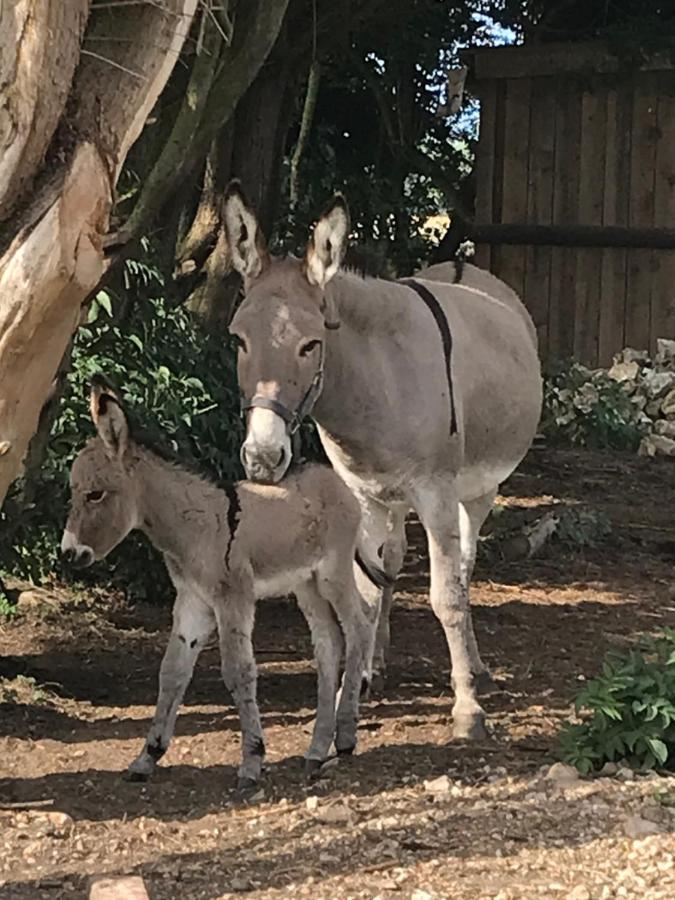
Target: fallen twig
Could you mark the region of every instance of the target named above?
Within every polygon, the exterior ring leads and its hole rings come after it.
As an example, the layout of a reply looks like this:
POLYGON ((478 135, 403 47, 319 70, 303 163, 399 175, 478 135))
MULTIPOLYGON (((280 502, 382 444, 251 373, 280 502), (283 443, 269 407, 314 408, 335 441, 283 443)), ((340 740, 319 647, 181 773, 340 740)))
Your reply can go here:
POLYGON ((54 798, 44 799, 45 800, 20 801, 4 803, 0 803, 0 809, 5 810, 44 808, 51 806, 55 803, 54 798))

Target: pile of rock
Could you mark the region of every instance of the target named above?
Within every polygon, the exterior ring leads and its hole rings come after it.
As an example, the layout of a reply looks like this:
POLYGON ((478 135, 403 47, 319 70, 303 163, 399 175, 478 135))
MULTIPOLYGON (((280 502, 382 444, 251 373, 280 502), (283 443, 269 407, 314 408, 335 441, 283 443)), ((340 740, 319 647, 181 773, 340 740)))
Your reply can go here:
POLYGON ((675 457, 675 340, 657 339, 657 352, 651 360, 647 352, 626 348, 614 357, 612 366, 608 372, 609 377, 620 383, 639 411, 639 418, 646 431, 639 448, 640 455, 652 457, 658 455, 675 457))

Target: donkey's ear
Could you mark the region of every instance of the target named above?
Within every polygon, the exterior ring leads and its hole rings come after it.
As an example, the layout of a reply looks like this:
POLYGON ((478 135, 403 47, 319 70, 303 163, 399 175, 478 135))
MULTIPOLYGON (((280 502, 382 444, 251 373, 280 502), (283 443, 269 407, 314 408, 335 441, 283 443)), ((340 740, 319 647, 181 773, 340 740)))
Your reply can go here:
POLYGON ((108 455, 117 458, 121 458, 127 449, 129 440, 129 428, 127 419, 119 399, 117 395, 109 385, 100 379, 96 379, 92 381, 90 392, 90 409, 92 419, 108 455))
POLYGON ((305 260, 305 270, 309 282, 323 288, 338 271, 346 253, 350 223, 349 211, 345 198, 340 194, 336 194, 328 207, 317 222, 307 248, 305 260))
POLYGON ((226 189, 223 201, 223 219, 226 236, 234 268, 246 279, 255 279, 269 263, 269 254, 266 243, 255 214, 249 205, 239 181, 233 179, 226 189))

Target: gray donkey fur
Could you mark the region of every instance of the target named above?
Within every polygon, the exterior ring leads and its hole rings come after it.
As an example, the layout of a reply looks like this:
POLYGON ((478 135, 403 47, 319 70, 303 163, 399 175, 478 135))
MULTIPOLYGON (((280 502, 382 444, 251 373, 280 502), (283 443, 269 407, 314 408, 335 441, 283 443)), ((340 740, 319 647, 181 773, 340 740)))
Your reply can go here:
POLYGON ((86 566, 105 557, 134 529, 142 530, 163 555, 177 592, 170 639, 161 665, 157 708, 144 748, 127 772, 135 781, 149 777, 169 746, 178 710, 199 655, 215 627, 219 637, 223 678, 237 705, 242 728, 242 757, 239 772, 239 789, 252 789, 260 777, 265 749, 256 693, 256 670, 252 642, 256 598, 294 593, 311 630, 318 671, 318 705, 313 735, 305 762, 308 775, 316 771, 328 756, 333 740, 338 754, 349 754, 355 749, 360 683, 371 662, 374 625, 354 583, 353 564, 360 516, 358 504, 340 478, 326 466, 308 466, 292 473, 281 486, 264 486, 243 482, 223 490, 206 480, 166 460, 133 439, 125 412, 111 388, 98 384, 91 389, 91 412, 98 434, 78 453, 71 470, 71 508, 62 541, 62 551, 77 566, 86 566), (336 711, 343 633, 345 646, 345 671, 336 711))
MULTIPOLYGON (((413 509, 427 533, 431 572, 430 603, 445 632, 450 653, 455 700, 453 711, 455 736, 478 739, 485 735, 484 714, 476 695, 490 676, 478 652, 469 605, 469 589, 479 530, 494 501, 498 485, 510 475, 528 450, 539 421, 542 393, 535 328, 522 302, 505 283, 472 265, 440 264, 419 272, 412 283, 360 277, 340 270, 350 232, 346 201, 338 195, 316 224, 303 259, 271 257, 256 218, 236 182, 224 196, 224 222, 233 265, 244 277, 245 298, 233 318, 230 329, 239 341, 238 372, 248 420, 242 457, 248 478, 263 482, 281 483, 293 455, 292 436, 299 419, 311 411, 330 462, 358 499, 362 511, 359 547, 368 559, 380 558, 391 582, 399 572, 405 551, 405 515, 413 509)), ((374 668, 381 668, 388 641, 392 588, 382 594, 374 668)), ((365 595, 370 586, 359 581, 365 595)))

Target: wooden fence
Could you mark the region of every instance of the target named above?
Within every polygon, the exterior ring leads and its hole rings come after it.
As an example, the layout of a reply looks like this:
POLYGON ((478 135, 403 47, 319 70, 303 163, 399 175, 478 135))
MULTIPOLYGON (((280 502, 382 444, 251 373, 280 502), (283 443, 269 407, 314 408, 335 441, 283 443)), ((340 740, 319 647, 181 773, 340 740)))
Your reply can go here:
POLYGON ((622 346, 653 349, 657 337, 675 337, 675 70, 668 59, 656 58, 639 68, 613 57, 602 44, 494 48, 471 52, 470 58, 481 108, 477 166, 476 223, 473 232, 477 247, 477 261, 511 284, 525 299, 539 332, 542 360, 549 361, 572 356, 590 365, 605 365, 622 346))

